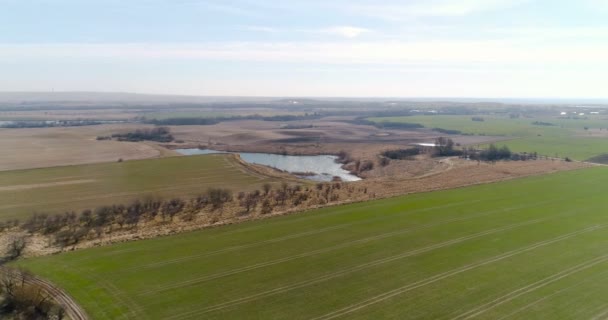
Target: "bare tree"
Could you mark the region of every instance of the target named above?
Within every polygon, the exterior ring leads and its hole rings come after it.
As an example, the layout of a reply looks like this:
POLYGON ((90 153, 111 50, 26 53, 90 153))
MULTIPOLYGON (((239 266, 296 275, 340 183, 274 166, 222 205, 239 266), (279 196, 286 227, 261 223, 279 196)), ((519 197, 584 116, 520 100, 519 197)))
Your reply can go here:
POLYGON ((60 320, 65 317, 65 312, 64 308, 56 303, 53 299, 52 295, 39 284, 33 281, 33 276, 26 271, 13 268, 4 268, 0 276, 0 318, 8 317, 12 319, 55 319, 60 320))
POLYGON ((262 186, 263 192, 264 190, 264 195, 268 195, 268 194, 270 191, 272 187, 271 185, 272 184, 266 183, 262 186))
POLYGON ((25 248, 26 248, 27 242, 25 236, 11 236, 8 241, 8 246, 6 252, 6 259, 10 261, 19 258, 22 254, 25 248))

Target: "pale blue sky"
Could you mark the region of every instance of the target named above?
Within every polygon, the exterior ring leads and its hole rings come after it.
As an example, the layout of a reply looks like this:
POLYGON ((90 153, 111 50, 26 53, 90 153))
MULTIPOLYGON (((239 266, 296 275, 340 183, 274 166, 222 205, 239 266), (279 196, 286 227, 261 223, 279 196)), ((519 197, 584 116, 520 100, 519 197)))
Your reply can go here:
POLYGON ((342 96, 607 98, 608 94, 605 83, 608 76, 608 0, 549 1, 533 0, 407 0, 403 1, 339 0, 335 1, 203 0, 0 0, 0 91, 120 91, 204 95, 277 96, 342 96))

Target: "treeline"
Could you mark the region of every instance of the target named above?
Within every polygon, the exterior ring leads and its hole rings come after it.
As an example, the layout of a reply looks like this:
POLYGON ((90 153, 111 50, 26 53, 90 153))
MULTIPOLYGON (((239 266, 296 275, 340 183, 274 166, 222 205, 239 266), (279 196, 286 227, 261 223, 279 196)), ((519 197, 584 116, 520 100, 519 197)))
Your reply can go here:
POLYGON ((382 159, 386 158, 396 160, 410 159, 414 156, 424 152, 429 153, 434 157, 458 156, 467 159, 492 162, 503 160, 512 160, 516 161, 535 160, 539 158, 537 152, 529 153, 518 153, 512 152, 505 144, 500 148, 491 143, 487 149, 479 150, 472 148, 456 148, 456 145, 452 139, 444 137, 438 137, 435 141, 434 146, 430 147, 417 147, 405 149, 388 150, 381 153, 382 159))
POLYGON ((531 123, 534 125, 543 126, 555 126, 555 124, 549 122, 535 121, 531 123))
POLYGON ((518 153, 512 152, 505 144, 500 148, 493 144, 491 144, 487 149, 479 150, 472 148, 455 149, 455 144, 450 138, 440 137, 435 140, 435 145, 433 149, 433 156, 458 156, 473 160, 492 162, 503 160, 525 161, 526 160, 535 160, 539 157, 536 152, 532 153, 518 153))
POLYGON ((119 141, 128 141, 132 142, 145 141, 170 142, 174 140, 174 138, 170 132, 170 129, 166 127, 155 127, 157 128, 145 129, 138 129, 132 132, 121 134, 113 134, 110 136, 98 136, 96 140, 108 140, 115 139, 119 141))
POLYGON ((420 124, 416 123, 398 122, 379 122, 374 125, 378 128, 383 129, 417 129, 424 128, 424 126, 420 124))
MULTIPOLYGON (((111 236, 114 232, 132 230, 143 224, 152 223, 170 223, 176 221, 190 222, 202 215, 212 223, 220 221, 223 211, 227 207, 241 217, 249 215, 256 211, 263 215, 271 213, 277 209, 284 209, 326 204, 340 199, 340 191, 345 192, 350 196, 357 191, 354 186, 344 185, 338 181, 333 183, 319 183, 313 186, 290 185, 286 183, 274 187, 269 184, 264 184, 261 189, 248 192, 239 192, 236 196, 228 189, 212 188, 200 196, 186 200, 178 198, 167 200, 151 199, 137 200, 129 204, 119 204, 103 206, 78 212, 70 211, 59 214, 36 213, 21 223, 17 220, 0 224, 0 230, 17 228, 31 234, 41 234, 49 237, 54 244, 62 248, 73 246, 84 240, 91 240, 100 239, 107 235, 111 236)), ((367 194, 367 188, 357 190, 367 194)))
POLYGON ((59 120, 57 121, 17 121, 0 124, 0 128, 35 128, 58 127, 68 127, 83 126, 98 125, 103 123, 99 121, 87 120, 59 120))
POLYGON ((534 160, 538 160, 538 155, 536 152, 528 153, 520 153, 512 152, 505 144, 501 147, 491 144, 486 150, 463 149, 463 156, 473 160, 493 162, 503 160, 521 161, 534 160))
POLYGON ((281 129, 303 129, 312 128, 315 127, 311 124, 306 125, 304 124, 290 124, 288 125, 282 126, 281 129))
POLYGON ((462 150, 455 149, 455 144, 453 140, 449 138, 441 137, 437 137, 435 141, 433 149, 433 156, 441 157, 444 156, 459 156, 463 154, 462 150))
POLYGON ((220 120, 213 118, 190 118, 185 117, 181 118, 175 118, 159 119, 161 120, 155 119, 146 122, 151 124, 158 125, 212 125, 216 124, 220 122, 220 120))
POLYGON ((448 129, 438 128, 434 128, 431 130, 441 133, 451 135, 458 135, 463 133, 459 130, 448 129))
POLYGON ((144 123, 159 125, 213 125, 222 122, 242 120, 251 120, 274 121, 286 121, 311 120, 323 118, 323 115, 319 113, 315 112, 310 114, 307 113, 302 115, 277 115, 271 116, 255 115, 241 116, 219 117, 208 118, 200 117, 185 117, 161 119, 144 120, 144 123))
POLYGON ((380 129, 417 129, 424 128, 424 126, 420 124, 416 123, 400 122, 393 122, 389 121, 377 122, 368 120, 364 118, 355 118, 357 119, 344 121, 345 122, 357 125, 368 125, 373 126, 380 129))
POLYGON ((382 156, 386 157, 387 158, 395 160, 403 160, 410 159, 417 155, 421 154, 421 149, 419 148, 410 148, 406 149, 389 150, 382 152, 382 156))

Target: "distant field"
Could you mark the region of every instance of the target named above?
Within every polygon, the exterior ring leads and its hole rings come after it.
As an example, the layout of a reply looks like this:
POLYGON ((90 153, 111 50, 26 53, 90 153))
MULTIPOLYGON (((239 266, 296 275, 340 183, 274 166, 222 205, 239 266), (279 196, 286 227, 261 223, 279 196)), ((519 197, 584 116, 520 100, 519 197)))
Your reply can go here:
POLYGON ((0 170, 10 170, 49 167, 67 165, 75 165, 89 163, 114 162, 121 158, 125 160, 153 158, 160 157, 170 153, 170 151, 152 144, 142 143, 111 141, 97 141, 95 137, 109 135, 118 132, 123 132, 152 126, 132 124, 110 124, 104 125, 73 127, 39 128, 0 129, 0 149, 4 151, 0 153, 0 170))
POLYGON ((206 155, 202 156, 176 157, 87 165, 83 165, 0 172, 0 220, 26 216, 34 212, 60 212, 64 210, 77 210, 104 205, 118 204, 150 196, 167 198, 172 197, 187 197, 202 194, 210 187, 221 187, 232 188, 236 191, 258 187, 271 179, 255 176, 246 172, 244 168, 228 155, 206 155))
POLYGON ((590 116, 586 119, 569 119, 553 117, 543 118, 521 118, 511 119, 507 117, 482 116, 485 121, 472 121, 470 116, 457 116, 430 115, 426 116, 371 118, 369 120, 380 122, 387 121, 418 123, 430 128, 437 128, 458 130, 466 134, 494 136, 502 136, 513 139, 497 143, 509 146, 512 150, 522 152, 537 152, 542 155, 564 157, 568 157, 578 160, 585 160, 601 154, 608 153, 608 120, 603 116, 590 116), (551 126, 532 125, 534 121, 547 122, 555 125, 551 126))
POLYGON ((166 111, 148 112, 141 114, 148 119, 155 119, 160 120, 172 118, 206 118, 229 117, 241 116, 258 115, 266 116, 285 115, 302 115, 304 112, 299 112, 276 110, 243 109, 245 110, 211 111, 194 110, 180 111, 166 111))
POLYGON ((317 210, 306 213, 137 242, 126 243, 22 261, 21 265, 63 287, 76 298, 94 319, 470 319, 579 319, 608 314, 608 217, 605 213, 608 169, 601 167, 439 192, 421 194, 317 210))

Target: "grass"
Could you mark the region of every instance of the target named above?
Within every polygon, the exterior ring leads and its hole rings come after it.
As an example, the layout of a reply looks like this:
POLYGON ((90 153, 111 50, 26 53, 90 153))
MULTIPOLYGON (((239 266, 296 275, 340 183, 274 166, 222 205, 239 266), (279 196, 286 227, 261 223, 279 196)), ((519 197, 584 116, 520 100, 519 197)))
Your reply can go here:
POLYGON ((96 319, 357 319, 466 319, 470 315, 478 318, 549 319, 589 318, 608 310, 604 297, 608 293, 608 217, 605 213, 608 167, 586 169, 438 192, 428 193, 316 210, 305 213, 143 241, 120 244, 21 261, 21 265, 65 288, 96 319))
POLYGON ((380 122, 384 121, 418 123, 430 128, 437 128, 458 130, 466 134, 494 136, 500 136, 509 140, 496 143, 500 145, 506 145, 514 151, 521 152, 537 152, 542 155, 564 157, 569 157, 576 160, 585 160, 608 152, 608 139, 604 137, 591 136, 590 133, 601 133, 608 129, 608 122, 602 115, 589 116, 584 119, 571 119, 554 117, 538 118, 518 118, 512 119, 506 116, 482 116, 486 121, 472 121, 470 116, 429 115, 425 116, 374 118, 368 120, 380 122), (532 125, 534 121, 549 122, 555 126, 546 126, 532 125))
POLYGON ((210 187, 230 188, 234 191, 247 190, 272 180, 250 174, 231 156, 223 155, 205 155, 200 156, 176 157, 97 164, 68 166, 26 170, 4 171, 0 172, 0 220, 23 217, 35 212, 60 212, 64 210, 79 210, 104 205, 118 204, 148 197, 159 197, 163 198, 196 196, 203 193, 210 187))

